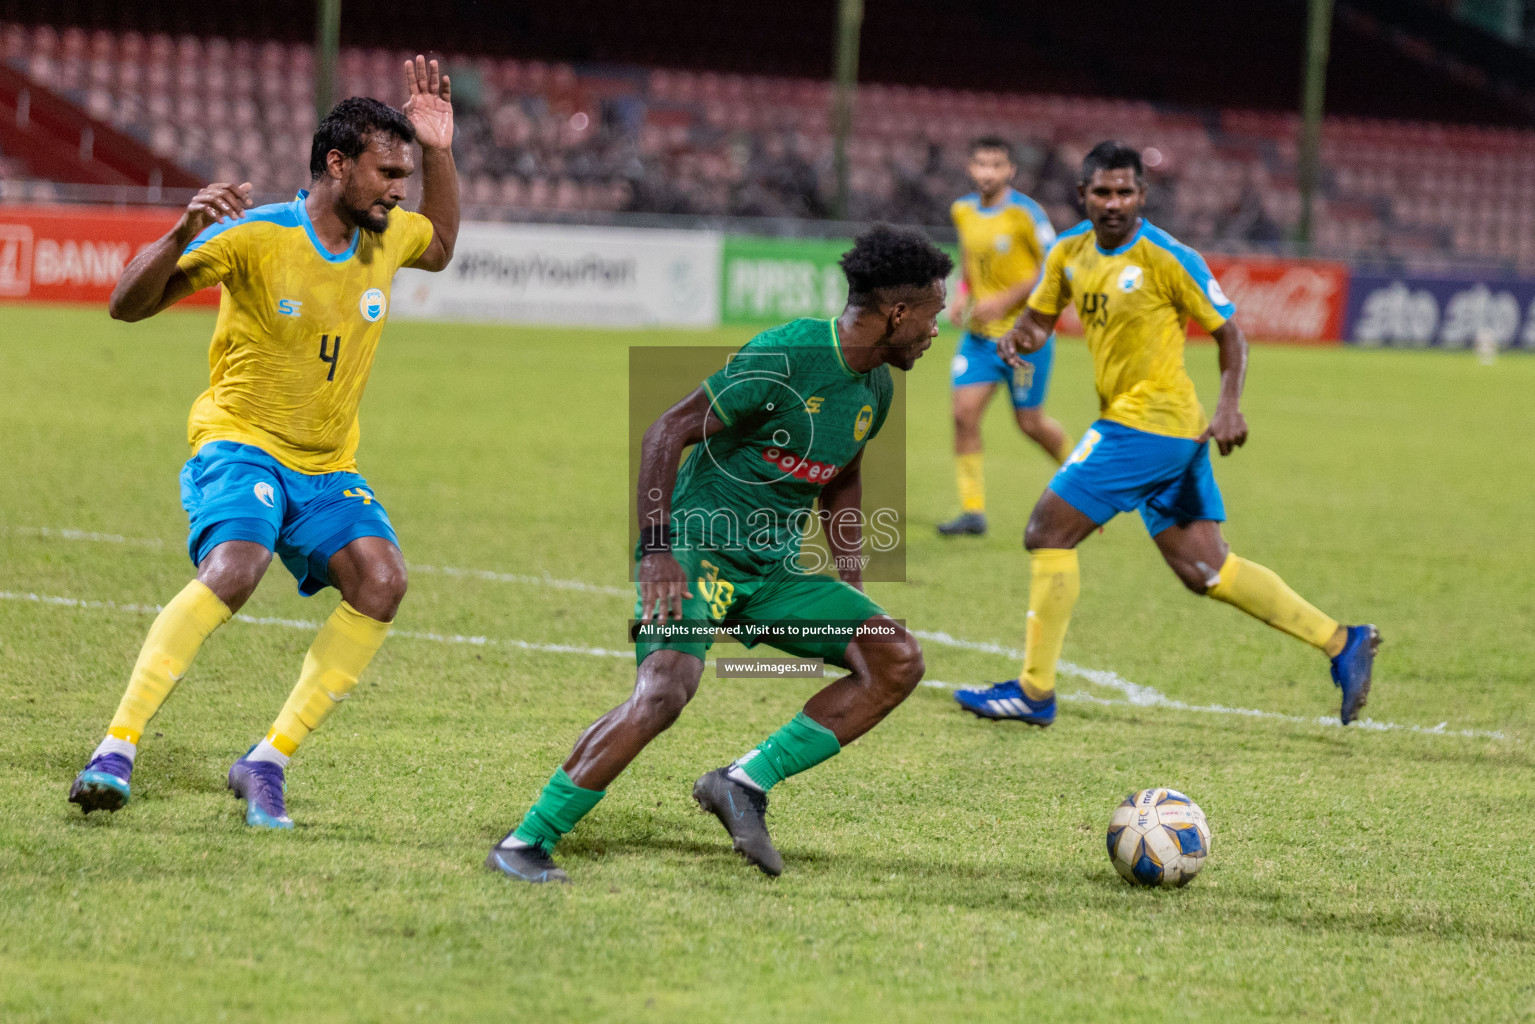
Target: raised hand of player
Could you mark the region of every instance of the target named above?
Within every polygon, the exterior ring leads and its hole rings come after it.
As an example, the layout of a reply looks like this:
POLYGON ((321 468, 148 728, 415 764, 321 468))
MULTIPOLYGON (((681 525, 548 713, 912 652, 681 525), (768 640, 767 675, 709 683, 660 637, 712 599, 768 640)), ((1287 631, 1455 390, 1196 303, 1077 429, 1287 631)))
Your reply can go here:
POLYGON ((1221 456, 1227 456, 1236 448, 1244 445, 1248 435, 1248 428, 1245 418, 1238 408, 1219 403, 1209 425, 1197 440, 1200 444, 1214 439, 1221 456))
POLYGON ((667 551, 653 551, 642 558, 638 573, 642 612, 640 622, 645 623, 665 623, 670 618, 681 621, 683 617, 682 601, 693 596, 688 586, 686 574, 673 555, 667 551))
POLYGON ((404 63, 407 97, 403 110, 416 130, 418 143, 425 149, 445 149, 451 147, 453 132, 453 117, 449 76, 440 73, 439 64, 435 59, 429 62, 419 53, 413 60, 404 63))
POLYGON ((250 182, 237 185, 229 183, 216 183, 208 185, 193 197, 183 214, 176 231, 188 241, 212 224, 222 222, 227 219, 239 219, 252 204, 250 198, 253 187, 250 182))

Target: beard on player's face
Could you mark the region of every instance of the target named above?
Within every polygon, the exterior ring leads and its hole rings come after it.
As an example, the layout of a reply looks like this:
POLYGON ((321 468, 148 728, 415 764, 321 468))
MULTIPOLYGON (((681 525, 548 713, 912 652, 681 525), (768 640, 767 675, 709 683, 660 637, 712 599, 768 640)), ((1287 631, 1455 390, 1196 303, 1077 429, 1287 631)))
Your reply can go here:
POLYGON ((349 219, 361 228, 376 233, 382 233, 388 226, 388 213, 397 204, 386 192, 384 196, 359 194, 363 191, 350 184, 342 191, 341 204, 349 219))

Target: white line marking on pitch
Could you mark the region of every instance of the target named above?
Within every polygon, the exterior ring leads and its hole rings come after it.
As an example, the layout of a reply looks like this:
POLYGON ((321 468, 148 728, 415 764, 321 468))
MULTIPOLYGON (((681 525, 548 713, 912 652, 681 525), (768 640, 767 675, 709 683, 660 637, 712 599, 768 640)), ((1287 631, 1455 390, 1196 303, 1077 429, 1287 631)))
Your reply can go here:
MULTIPOLYGON (((634 596, 633 588, 622 588, 554 577, 547 574, 537 575, 506 573, 488 570, 426 565, 412 562, 406 565, 411 574, 438 575, 455 578, 472 578, 486 581, 547 586, 552 588, 627 597, 634 596)), ((59 540, 96 542, 155 549, 167 547, 167 543, 157 538, 138 538, 98 532, 40 527, 0 527, 0 531, 17 535, 59 540)))
MULTIPOLYGON (((1146 688, 1128 684, 1136 689, 1130 700, 1107 699, 1083 692, 1059 694, 1060 699, 1109 706, 1154 707, 1336 727, 1342 726, 1336 719, 1328 717, 1308 717, 1219 705, 1193 705, 1157 694, 1155 700, 1145 699, 1146 688)), ((480 646, 494 646, 541 652, 577 654, 602 657, 632 659, 634 652, 573 645, 536 643, 515 639, 501 639, 475 635, 443 634, 428 631, 396 630, 390 634, 398 638, 480 646)), ((78 599, 69 597, 0 591, 0 600, 28 602, 48 606, 92 610, 109 610, 143 614, 158 614, 161 606, 78 599)), ((1449 731, 1446 722, 1432 728, 1362 719, 1355 723, 1359 728, 1374 731, 1392 731, 1489 739, 1507 739, 1502 732, 1466 729, 1449 731)), ((315 631, 321 623, 308 620, 237 615, 233 619, 248 624, 315 631)), ((1006 654, 1013 653, 1005 648, 956 640, 946 634, 934 634, 935 641, 1006 654)), ((922 685, 950 690, 959 689, 958 685, 936 680, 924 680, 922 685)), ((1096 670, 1083 670, 1063 662, 1060 669, 1082 677, 1096 670)))

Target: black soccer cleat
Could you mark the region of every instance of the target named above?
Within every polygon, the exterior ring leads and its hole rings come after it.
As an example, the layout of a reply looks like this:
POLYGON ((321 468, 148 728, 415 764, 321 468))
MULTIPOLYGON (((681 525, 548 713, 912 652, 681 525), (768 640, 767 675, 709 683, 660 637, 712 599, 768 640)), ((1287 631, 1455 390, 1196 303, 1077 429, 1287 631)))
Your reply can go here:
POLYGON ((974 535, 983 537, 987 532, 987 521, 984 513, 963 513, 954 519, 937 525, 937 530, 940 535, 947 536, 974 535))
POLYGON ((568 874, 556 865, 549 853, 538 845, 507 847, 498 844, 490 851, 484 865, 509 877, 534 884, 552 883, 569 884, 568 874))
POLYGON ((732 838, 734 849, 768 876, 776 877, 783 872, 783 859, 773 844, 765 824, 767 805, 766 794, 728 778, 728 766, 707 773, 694 784, 693 797, 701 809, 716 816, 732 838))

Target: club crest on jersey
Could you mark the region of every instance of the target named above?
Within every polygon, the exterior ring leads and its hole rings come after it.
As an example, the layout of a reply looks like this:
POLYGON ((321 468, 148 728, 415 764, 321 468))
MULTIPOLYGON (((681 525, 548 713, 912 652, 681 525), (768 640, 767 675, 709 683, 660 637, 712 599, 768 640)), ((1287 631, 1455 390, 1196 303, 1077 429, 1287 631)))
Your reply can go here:
POLYGON ((365 319, 371 322, 376 322, 384 315, 387 303, 385 296, 381 289, 371 288, 363 293, 359 303, 359 310, 365 319))
POLYGON ((855 419, 853 434, 855 441, 861 441, 865 438, 872 424, 873 416, 872 406, 864 405, 859 411, 855 419))
POLYGON ((1005 235, 1000 235, 994 241, 994 248, 999 253, 1005 253, 1009 251, 1011 247, 1011 238, 1005 235))
POLYGON ((1132 264, 1123 268, 1117 277, 1117 285, 1120 290, 1127 293, 1137 290, 1143 282, 1144 273, 1142 268, 1132 264))
POLYGON ((269 508, 274 507, 275 491, 271 484, 265 481, 256 483, 253 487, 253 493, 256 499, 269 508))

